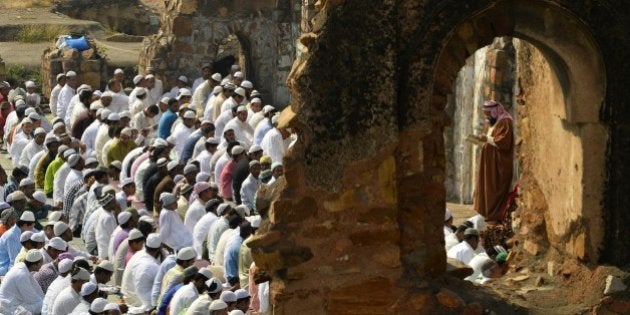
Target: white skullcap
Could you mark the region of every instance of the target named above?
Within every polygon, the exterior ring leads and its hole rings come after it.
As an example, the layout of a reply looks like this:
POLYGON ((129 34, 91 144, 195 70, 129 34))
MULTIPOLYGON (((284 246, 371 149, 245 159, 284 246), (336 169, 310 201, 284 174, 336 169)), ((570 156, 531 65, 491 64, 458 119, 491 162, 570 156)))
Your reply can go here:
POLYGON ((27 252, 25 261, 33 263, 40 261, 43 259, 43 255, 42 254, 39 250, 35 249, 32 249, 27 252))
MULTIPOLYGON (((29 116, 31 114, 36 113, 36 109, 32 107, 29 107, 25 109, 25 116, 29 116)), ((17 96, 21 97, 23 96, 19 95, 17 96)))
POLYGON ((186 76, 182 75, 178 77, 178 80, 185 83, 188 83, 188 78, 186 76))
POLYGON ((19 184, 19 186, 20 188, 26 186, 33 185, 36 183, 33 180, 27 177, 27 178, 22 179, 19 184))
POLYGON ((269 105, 265 105, 262 110, 264 114, 267 114, 275 110, 275 108, 273 106, 269 105))
MULTIPOLYGON (((35 217, 32 211, 24 211, 21 216, 20 219, 20 221, 27 222, 35 222, 35 217)), ((14 201, 15 201, 20 199, 15 199, 15 196, 14 197, 14 201)), ((14 192, 13 195, 15 195, 16 194, 14 192)), ((20 190, 19 192, 21 192, 20 190)), ((23 193, 22 194, 23 196, 23 193)))
POLYGON ((127 223, 132 216, 131 212, 127 211, 123 211, 118 214, 117 217, 119 225, 121 225, 127 223))
POLYGON ((103 188, 103 193, 104 195, 98 200, 100 205, 103 207, 108 204, 115 199, 114 195, 107 193, 106 194, 103 188))
POLYGON ((248 151, 248 153, 251 153, 249 154, 256 152, 261 151, 263 150, 260 145, 253 145, 253 147, 252 145, 248 151))
POLYGON ((247 96, 246 95, 245 89, 241 88, 243 87, 239 87, 234 90, 234 93, 243 97, 247 96))
POLYGON ((234 208, 238 215, 243 218, 247 217, 250 213, 250 209, 245 205, 243 205, 241 204, 234 208))
POLYGON ((222 92, 223 91, 223 87, 220 85, 218 85, 214 87, 212 91, 212 94, 216 95, 222 92))
POLYGON ((243 79, 244 78, 244 74, 240 71, 239 71, 234 74, 234 78, 239 78, 243 79))
POLYGON ((57 129, 61 127, 65 127, 65 124, 62 122, 58 122, 54 124, 53 125, 53 129, 57 129))
POLYGON ((249 293, 245 290, 243 289, 239 289, 235 291, 234 292, 238 301, 240 299, 248 298, 250 297, 249 293))
POLYGON ((128 177, 124 179, 121 182, 121 187, 127 186, 128 185, 132 183, 134 183, 134 182, 133 178, 128 177))
POLYGON ((120 311, 120 308, 118 304, 114 303, 109 303, 104 307, 104 311, 108 311, 113 310, 120 311))
POLYGON ((46 241, 46 237, 44 233, 44 231, 39 231, 41 232, 35 233, 31 236, 30 240, 37 243, 45 243, 46 241))
POLYGON ((218 139, 214 137, 211 137, 206 140, 206 143, 210 144, 214 144, 218 145, 219 144, 219 140, 218 139))
POLYGON ((216 278, 212 278, 208 280, 205 283, 208 288, 208 292, 212 294, 214 294, 222 291, 223 287, 221 281, 216 278))
POLYGON ((34 199, 40 202, 45 204, 47 200, 46 194, 43 191, 39 190, 38 190, 33 193, 33 199, 34 199))
POLYGON ((65 251, 67 248, 67 244, 64 240, 59 237, 54 237, 48 242, 47 247, 51 247, 57 250, 61 251, 65 251))
POLYGON ((198 170, 197 166, 193 164, 188 164, 184 167, 183 174, 186 175, 195 172, 199 171, 198 170))
POLYGON ((236 85, 231 82, 227 81, 227 79, 224 79, 225 83, 226 84, 222 84, 224 89, 227 90, 232 90, 232 91, 236 89, 237 87, 236 85))
POLYGON ((59 210, 60 211, 53 211, 49 212, 48 217, 49 223, 52 222, 51 226, 52 225, 53 225, 58 221, 59 221, 63 215, 63 212, 59 210))
POLYGON ((246 106, 241 105, 237 107, 237 112, 246 112, 247 110, 246 106))
POLYGON ((137 85, 145 78, 141 75, 137 75, 133 78, 133 82, 136 86, 137 85))
MULTIPOLYGON (((98 285, 92 282, 87 282, 82 285, 80 293, 81 296, 87 296, 93 293, 97 290, 98 286, 98 285)), ((86 269, 80 268, 84 270, 86 269)))
POLYGON ((186 96, 192 96, 192 92, 188 89, 186 88, 182 88, 178 90, 180 91, 179 92, 177 97, 178 101, 181 97, 186 96))
POLYGON ((32 240, 31 239, 31 236, 35 233, 31 231, 25 231, 21 233, 20 238, 20 243, 21 243, 32 240))
POLYGON ((92 89, 90 85, 85 84, 81 84, 77 89, 77 94, 79 94, 83 91, 86 90, 90 90, 92 89))
POLYGON ((238 70, 240 69, 240 65, 238 64, 233 64, 231 67, 232 70, 238 70))
POLYGON ((112 113, 110 109, 105 108, 101 110, 100 116, 101 120, 103 120, 107 119, 110 114, 112 113))
POLYGON ((446 208, 445 212, 444 221, 446 221, 450 219, 451 217, 452 219, 452 214, 450 210, 451 209, 446 208))
POLYGON ((41 119, 39 115, 35 112, 28 114, 28 118, 32 121, 37 121, 41 119))
POLYGON ((85 161, 85 165, 89 165, 94 163, 98 163, 98 160, 94 157, 87 157, 85 161))
POLYGON ((68 272, 72 269, 73 265, 73 260, 67 258, 63 258, 58 264, 58 269, 60 273, 64 273, 68 272))
POLYGON ((121 68, 117 68, 114 72, 114 74, 124 74, 124 72, 121 68))
POLYGON ((219 73, 215 73, 213 74, 212 74, 211 78, 212 80, 217 82, 221 82, 222 78, 221 74, 219 73))
POLYGON ((174 135, 169 135, 171 136, 167 137, 166 142, 170 145, 175 145, 177 141, 177 140, 174 135))
POLYGON ((101 98, 105 98, 108 97, 113 98, 114 93, 110 91, 106 91, 101 94, 101 98))
POLYGON ((172 204, 177 202, 177 199, 175 195, 171 193, 162 193, 159 198, 159 200, 162 204, 164 206, 172 204))
POLYGON ((211 270, 207 268, 203 267, 205 268, 200 268, 198 272, 200 274, 207 278, 206 279, 210 280, 213 276, 213 274, 211 270))
MULTIPOLYGON (((121 135, 125 135, 129 137, 131 137, 133 133, 132 130, 132 128, 126 127, 121 130, 121 135)), ((122 115, 121 117, 123 117, 122 115)))
POLYGON ((239 155, 245 152, 245 148, 239 145, 235 145, 237 146, 232 147, 231 152, 232 156, 239 155))
POLYGON ((212 311, 224 310, 228 308, 228 306, 225 302, 220 299, 212 301, 209 307, 209 310, 212 311))
POLYGON ((209 174, 205 172, 199 172, 196 176, 195 182, 197 183, 202 182, 207 182, 210 178, 210 174, 209 174))
POLYGON ((175 160, 168 162, 167 166, 167 170, 170 171, 171 171, 176 168, 179 164, 180 163, 176 160, 175 160))
POLYGON ((89 110, 93 111, 97 111, 102 108, 104 108, 102 104, 99 100, 92 102, 89 107, 89 110))
POLYGON ((25 83, 25 87, 28 88, 33 88, 35 87, 35 83, 32 81, 26 81, 25 83))
POLYGON ((110 113, 107 117, 108 120, 111 121, 119 121, 120 119, 120 115, 117 113, 110 113))
POLYGON ((141 231, 135 228, 130 231, 128 236, 128 240, 131 241, 139 239, 144 238, 144 236, 141 232, 141 231))
POLYGON ((31 124, 34 122, 31 119, 27 117, 28 118, 24 118, 22 121, 22 124, 31 124))
POLYGON ((252 82, 248 81, 249 80, 245 80, 241 83, 241 87, 245 88, 246 89, 253 89, 253 86, 252 82))
POLYGON ((95 90, 93 93, 93 95, 98 96, 100 99, 102 96, 103 92, 102 92, 99 90, 95 90))
POLYGON ((58 81, 62 78, 66 77, 66 74, 64 73, 59 73, 58 75, 57 73, 56 80, 58 81))
POLYGON ((188 110, 184 113, 183 118, 186 119, 196 119, 196 115, 194 111, 190 110, 188 110))
POLYGON ((108 303, 108 301, 102 298, 97 298, 91 303, 90 307, 90 311, 91 311, 95 313, 100 313, 104 312, 104 309, 105 307, 108 303))
POLYGON ((131 118, 131 115, 129 111, 123 111, 119 113, 119 116, 122 118, 131 118))
POLYGON ((229 312, 228 315, 246 315, 240 310, 233 310, 229 312))
POLYGON ((275 124, 273 125, 277 124, 280 115, 279 114, 275 114, 271 119, 272 124, 275 124))
POLYGON ((236 295, 231 291, 223 291, 220 296, 220 300, 221 300, 226 303, 229 303, 236 302, 236 295))
POLYGON ((168 161, 169 160, 164 157, 162 157, 157 160, 157 166, 160 167, 167 165, 168 161))
POLYGON ((45 139, 44 144, 47 145, 51 143, 58 142, 59 142, 59 139, 52 133, 48 134, 47 134, 45 139))
POLYGON ((54 231, 55 236, 59 236, 63 234, 69 228, 67 224, 66 223, 62 221, 59 221, 54 224, 53 232, 54 231))
POLYGON ((81 158, 78 154, 74 154, 69 157, 68 158, 68 165, 71 167, 77 166, 76 165, 81 158))
POLYGON ((185 261, 190 260, 196 258, 196 254, 195 250, 191 247, 185 247, 181 249, 180 249, 177 254, 177 259, 180 260, 185 261))
POLYGON ((167 96, 163 97, 162 98, 160 101, 161 103, 168 104, 168 102, 169 102, 171 98, 169 97, 165 97, 167 96))
POLYGON ((63 157, 66 158, 67 158, 76 153, 75 149, 69 148, 63 152, 63 157))
POLYGON ((108 260, 104 260, 100 262, 97 267, 98 267, 105 270, 110 272, 114 272, 114 268, 113 264, 109 261, 108 260))
POLYGON ((147 91, 146 90, 145 88, 141 88, 137 90, 136 95, 139 96, 145 95, 147 91))
POLYGON ((161 240, 159 234, 155 233, 152 233, 148 235, 145 245, 147 247, 155 249, 160 247, 161 245, 161 240))
POLYGON ((153 79, 156 77, 152 74, 149 74, 145 76, 145 79, 150 80, 148 79, 153 79))
POLYGON ((247 220, 250 222, 252 228, 257 228, 260 226, 261 220, 262 220, 260 215, 256 215, 248 217, 247 216, 247 220))
POLYGON ((260 98, 256 97, 257 98, 254 98, 249 102, 253 104, 254 103, 258 103, 262 104, 262 100, 260 98))
POLYGON ((76 72, 72 71, 68 71, 65 75, 67 77, 75 77, 77 76, 76 72))
POLYGON ((226 210, 231 206, 227 203, 223 203, 218 206, 216 211, 218 216, 221 216, 225 210, 226 210))

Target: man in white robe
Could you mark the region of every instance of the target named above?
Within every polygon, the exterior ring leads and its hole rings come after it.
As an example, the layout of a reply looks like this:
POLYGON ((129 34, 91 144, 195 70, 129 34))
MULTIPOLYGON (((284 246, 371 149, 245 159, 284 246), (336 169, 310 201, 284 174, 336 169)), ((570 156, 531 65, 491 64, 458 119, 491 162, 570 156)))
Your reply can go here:
POLYGON ((201 268, 194 277, 192 281, 179 289, 174 295, 170 303, 170 312, 173 314, 181 314, 182 311, 186 309, 198 298, 200 294, 204 294, 207 288, 206 287, 205 282, 211 279, 213 275, 209 269, 205 268, 201 268))
POLYGON ((66 114, 66 110, 72 98, 76 93, 76 88, 78 84, 77 75, 74 71, 68 71, 65 76, 66 78, 66 83, 60 91, 58 96, 57 105, 57 117, 64 119, 66 114))
POLYGON ((54 301, 63 289, 70 285, 71 272, 73 267, 73 262, 71 259, 65 258, 58 263, 59 274, 55 280, 49 285, 44 298, 41 311, 42 315, 47 315, 51 313, 54 301))
POLYGON ((216 153, 219 142, 217 138, 211 137, 204 141, 204 150, 194 159, 199 162, 200 166, 200 172, 205 172, 203 173, 211 174, 211 161, 214 153, 216 153))
POLYGON ((86 270, 79 267, 78 272, 73 273, 70 278, 70 285, 62 290, 54 301, 51 315, 65 315, 71 313, 81 301, 81 289, 84 283, 90 281, 90 273, 86 270))
POLYGON ((65 109, 65 116, 63 117, 65 125, 68 126, 68 129, 71 130, 72 126, 71 122, 75 107, 76 106, 82 106, 77 104, 81 102, 80 101, 79 97, 82 91, 87 90, 91 91, 92 89, 89 85, 85 84, 81 84, 76 90, 76 93, 72 96, 65 109))
MULTIPOLYGON (((241 105, 237 109, 236 113, 236 117, 232 118, 225 126, 224 130, 232 129, 234 132, 236 140, 241 143, 244 147, 248 148, 252 146, 254 131, 252 127, 247 123, 248 112, 246 107, 241 105)), ((225 141, 225 138, 222 139, 225 141)))
POLYGON ((206 212, 199 220, 195 225, 193 229, 193 247, 197 254, 197 259, 201 259, 203 252, 203 245, 205 241, 211 226, 218 218, 217 214, 215 214, 215 210, 220 216, 227 207, 227 204, 221 205, 219 199, 213 199, 213 202, 206 203, 205 210, 206 212))
POLYGON ((447 257, 455 259, 463 263, 468 265, 473 258, 476 254, 476 250, 479 244, 479 232, 473 228, 468 228, 464 233, 464 240, 455 246, 450 249, 447 253, 447 257))
POLYGON ((194 229, 196 223, 204 216, 206 212, 205 205, 213 196, 212 187, 209 183, 205 182, 200 182, 194 184, 194 192, 198 197, 190 205, 187 211, 185 216, 184 223, 190 232, 192 233, 194 229))
POLYGON ((94 151, 95 146, 95 142, 97 135, 99 129, 102 124, 102 121, 105 121, 107 117, 111 112, 110 110, 102 108, 104 109, 98 109, 96 115, 96 119, 85 129, 81 138, 81 142, 85 144, 86 148, 86 156, 91 156, 94 151))
POLYGON ((214 99, 223 92, 223 87, 220 85, 216 85, 213 89, 211 93, 208 98, 204 107, 203 118, 203 120, 208 120, 212 121, 214 117, 213 118, 214 110, 213 106, 214 102, 214 99))
POLYGON ((108 251, 109 241, 112 236, 114 231, 118 225, 114 213, 119 207, 113 195, 109 194, 105 194, 99 201, 103 210, 98 217, 95 223, 95 234, 98 252, 98 257, 101 259, 108 259, 108 251))
POLYGON ((172 135, 176 140, 175 146, 173 150, 177 158, 180 158, 182 155, 186 141, 190 136, 194 130, 195 123, 197 118, 195 112, 192 110, 187 110, 183 116, 183 122, 177 125, 173 131, 172 135))
MULTIPOLYGON (((160 252, 161 242, 158 234, 153 233, 148 235, 145 245, 145 249, 134 254, 128 263, 123 274, 121 289, 122 293, 127 297, 127 303, 135 310, 145 312, 153 309, 151 299, 151 295, 154 282, 160 266, 160 261, 157 257, 161 257, 160 252)), ((130 238, 132 233, 130 231, 130 238)))
POLYGON ((255 209, 255 196, 257 191, 261 184, 259 177, 261 171, 261 167, 259 162, 253 159, 249 164, 249 169, 250 173, 247 178, 243 181, 240 192, 241 200, 242 204, 246 206, 250 209, 255 209))
POLYGON ((56 77, 57 84, 55 86, 51 91, 50 98, 50 102, 49 106, 53 117, 57 116, 57 107, 58 97, 62 88, 63 88, 66 83, 66 77, 65 73, 59 73, 56 77))
POLYGON ((270 156, 273 162, 277 162, 282 163, 285 154, 291 142, 290 133, 286 129, 277 127, 278 114, 272 118, 272 123, 274 126, 263 138, 260 145, 265 153, 263 154, 270 156))
POLYGON ((212 65, 208 63, 204 63, 202 67, 201 72, 201 77, 196 78, 193 82, 192 89, 193 92, 205 81, 211 78, 212 70, 212 65))
POLYGON ((40 286, 33 277, 32 272, 36 272, 41 268, 43 261, 43 255, 36 249, 32 249, 27 252, 25 261, 17 264, 11 268, 2 281, 0 285, 0 308, 3 314, 14 314, 17 308, 21 307, 33 314, 37 314, 41 312, 44 294, 40 286))
POLYGON ((36 128, 34 133, 34 137, 23 149, 19 159, 18 166, 21 165, 28 166, 35 155, 39 152, 44 151, 44 146, 43 144, 46 137, 46 133, 44 129, 40 127, 36 128))
POLYGON ((162 209, 159 218, 159 235, 163 243, 172 249, 176 251, 184 247, 188 247, 192 246, 192 236, 191 231, 188 230, 175 210, 177 209, 177 200, 176 196, 170 193, 164 193, 160 196, 159 200, 162 205, 162 209))
POLYGON ((67 176, 70 172, 71 168, 70 164, 75 165, 79 162, 80 156, 73 149, 69 149, 63 153, 66 160, 63 164, 57 171, 54 175, 53 184, 53 203, 57 205, 62 203, 64 199, 64 190, 67 176))
POLYGON ((220 73, 215 73, 209 78, 205 80, 194 90, 192 98, 192 107, 197 113, 198 118, 203 117, 204 112, 207 101, 209 96, 213 90, 215 86, 219 85, 222 78, 220 73))

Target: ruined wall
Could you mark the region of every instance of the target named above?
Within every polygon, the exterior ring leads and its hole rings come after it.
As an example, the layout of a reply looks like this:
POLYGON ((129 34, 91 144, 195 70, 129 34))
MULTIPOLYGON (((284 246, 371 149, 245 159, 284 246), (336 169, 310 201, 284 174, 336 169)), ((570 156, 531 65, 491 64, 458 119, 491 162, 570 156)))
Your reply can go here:
POLYGON ((284 2, 266 1, 246 2, 240 1, 192 0, 169 1, 162 16, 162 27, 158 34, 145 39, 139 62, 142 69, 150 65, 156 68, 159 75, 165 84, 171 84, 172 80, 182 74, 192 78, 200 77, 200 69, 203 64, 217 61, 218 50, 222 42, 230 35, 237 35, 245 60, 237 60, 243 65, 246 79, 252 81, 255 87, 263 96, 263 101, 281 107, 289 103, 289 95, 285 82, 295 55, 295 41, 299 33, 299 20, 295 20, 294 11, 300 12, 301 7, 283 6, 284 2))
POLYGON ((53 87, 57 84, 56 79, 57 74, 75 70, 77 74, 78 82, 84 83, 89 85, 93 88, 102 90, 106 84, 108 79, 107 70, 107 60, 98 54, 98 48, 92 40, 89 45, 93 48, 80 52, 75 49, 67 48, 58 49, 53 47, 46 48, 42 55, 41 73, 42 91, 43 95, 49 95, 53 87))

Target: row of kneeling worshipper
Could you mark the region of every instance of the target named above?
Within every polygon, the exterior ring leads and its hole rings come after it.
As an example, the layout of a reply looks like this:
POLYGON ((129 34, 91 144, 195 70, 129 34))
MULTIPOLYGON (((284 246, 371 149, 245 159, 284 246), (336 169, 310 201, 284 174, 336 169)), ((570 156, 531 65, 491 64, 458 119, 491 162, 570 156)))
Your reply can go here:
POLYGON ((453 226, 453 219, 451 211, 447 208, 445 214, 444 223, 445 247, 448 258, 453 259, 468 266, 473 269, 473 274, 464 279, 481 285, 491 280, 503 276, 508 270, 508 252, 503 246, 499 245, 492 246, 485 249, 482 243, 483 237, 485 230, 485 219, 480 215, 476 215, 470 218, 457 227, 453 226))
POLYGON ((0 83, 0 101, 2 132, 2 144, 14 166, 9 172, 0 167, 0 275, 5 277, 0 286, 0 313, 58 314, 115 312, 130 313, 184 314, 271 313, 268 282, 253 281, 257 270, 247 245, 262 220, 255 200, 261 188, 272 188, 284 180, 283 157, 298 139, 289 128, 280 126, 276 106, 263 105, 263 96, 235 65, 225 77, 204 65, 197 86, 189 87, 187 78, 179 76, 170 92, 162 93, 164 85, 149 68, 132 78, 134 86, 130 93, 124 91, 125 73, 118 69, 102 92, 78 81, 80 76, 71 71, 57 75, 58 84, 50 95, 51 124, 40 103, 26 102, 16 87, 0 83), (105 308, 99 297, 117 301, 118 309, 98 311, 105 308), (87 282, 97 284, 96 293, 92 292, 87 282))

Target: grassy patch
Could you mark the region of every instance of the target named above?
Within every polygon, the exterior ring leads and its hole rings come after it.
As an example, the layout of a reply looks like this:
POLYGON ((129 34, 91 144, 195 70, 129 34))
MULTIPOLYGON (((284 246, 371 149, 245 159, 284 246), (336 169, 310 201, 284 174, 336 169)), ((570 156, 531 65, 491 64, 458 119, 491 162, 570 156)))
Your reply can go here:
POLYGON ((57 36, 67 34, 70 32, 68 27, 64 25, 24 25, 17 33, 15 39, 17 42, 32 43, 50 41, 54 40, 57 36))
POLYGON ((0 0, 0 8, 7 9, 25 8, 42 7, 47 7, 52 6, 52 0, 0 0))
POLYGON ((41 74, 39 69, 29 69, 21 65, 14 64, 12 65, 8 65, 5 70, 6 79, 12 86, 19 85, 22 87, 26 81, 30 80, 34 81, 39 91, 41 91, 41 74))

